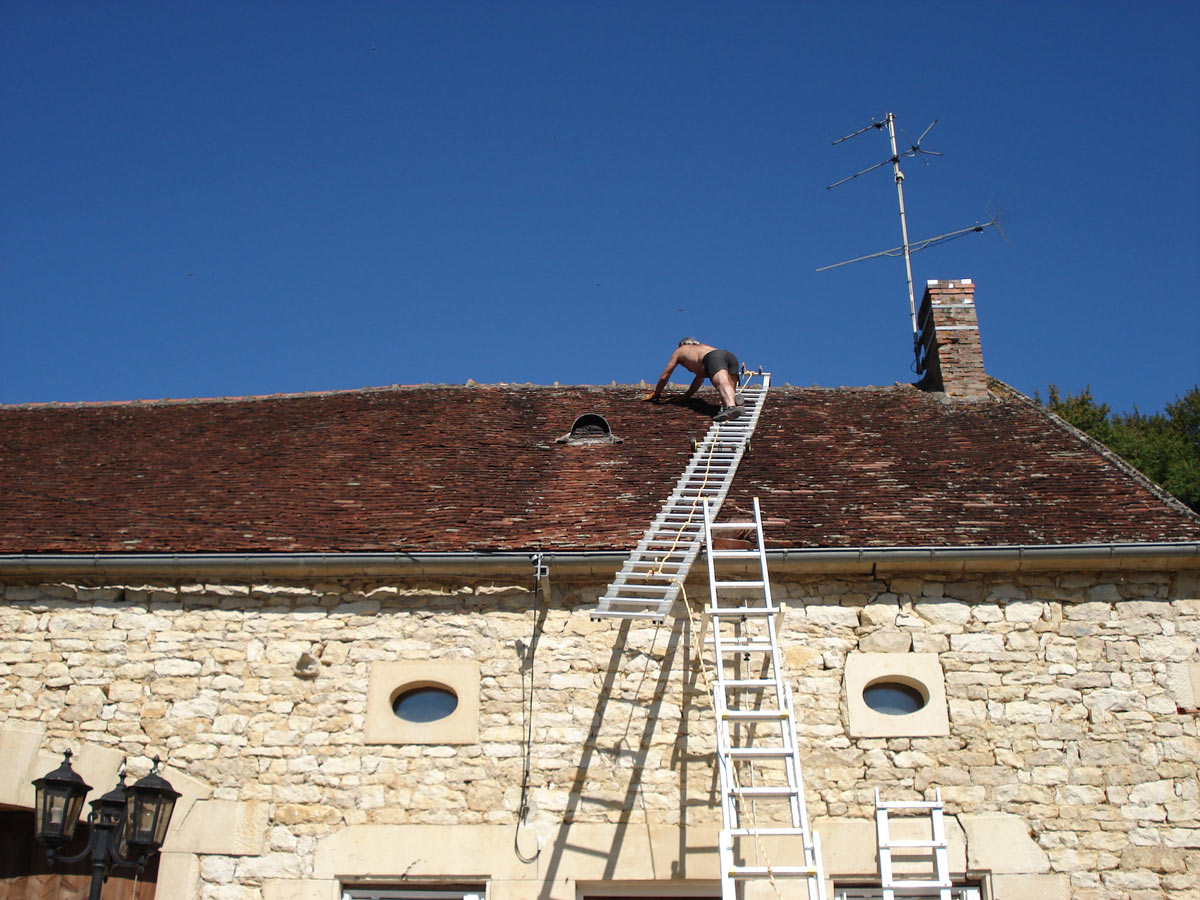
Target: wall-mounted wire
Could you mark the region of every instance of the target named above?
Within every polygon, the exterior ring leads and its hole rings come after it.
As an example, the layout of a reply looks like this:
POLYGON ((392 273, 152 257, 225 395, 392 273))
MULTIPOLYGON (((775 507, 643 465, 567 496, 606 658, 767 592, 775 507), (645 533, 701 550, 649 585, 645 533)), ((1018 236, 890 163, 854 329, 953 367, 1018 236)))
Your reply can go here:
POLYGON ((520 667, 522 690, 522 723, 523 765, 517 819, 514 835, 514 851, 520 861, 528 863, 537 859, 541 852, 540 839, 535 838, 537 846, 532 856, 526 856, 519 847, 520 827, 528 824, 529 804, 529 788, 532 769, 532 748, 535 658, 537 645, 538 625, 538 606, 539 594, 548 603, 549 571, 541 553, 530 555, 534 566, 534 575, 531 636, 528 645, 518 639, 517 648, 520 658, 520 667))

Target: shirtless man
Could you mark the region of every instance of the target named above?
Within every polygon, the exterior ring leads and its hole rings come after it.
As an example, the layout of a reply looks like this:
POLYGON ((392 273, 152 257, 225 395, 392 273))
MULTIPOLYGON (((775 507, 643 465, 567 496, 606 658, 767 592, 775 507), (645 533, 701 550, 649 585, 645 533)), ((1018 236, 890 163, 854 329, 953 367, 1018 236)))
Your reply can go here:
POLYGON ((658 381, 655 390, 645 399, 658 401, 676 366, 681 365, 695 375, 694 380, 681 399, 685 400, 697 391, 707 375, 720 395, 722 408, 713 420, 720 421, 736 418, 742 414, 743 407, 737 403, 736 394, 739 365, 737 358, 730 351, 720 350, 690 337, 681 340, 658 381))

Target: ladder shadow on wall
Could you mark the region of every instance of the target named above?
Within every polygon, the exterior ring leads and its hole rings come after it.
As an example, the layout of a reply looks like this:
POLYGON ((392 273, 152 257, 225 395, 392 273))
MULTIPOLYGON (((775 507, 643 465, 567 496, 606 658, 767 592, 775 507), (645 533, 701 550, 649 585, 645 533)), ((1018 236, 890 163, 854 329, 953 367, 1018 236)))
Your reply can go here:
MULTIPOLYGON (((643 780, 643 774, 665 696, 676 673, 675 660, 683 647, 684 697, 699 696, 692 673, 690 640, 682 640, 690 627, 686 619, 674 617, 664 653, 656 657, 653 652, 664 625, 654 625, 653 638, 644 654, 627 647, 632 622, 624 619, 619 625, 582 754, 577 764, 562 819, 562 825, 550 849, 539 900, 548 900, 565 855, 572 852, 605 859, 602 880, 615 879, 620 852, 631 826, 649 828, 649 821, 633 821, 643 780), (621 801, 597 799, 595 804, 620 811, 610 846, 605 848, 570 842, 570 831, 581 807, 587 799, 589 775, 595 761, 611 756, 615 771, 630 773, 621 801), (614 743, 610 711, 619 673, 630 661, 644 655, 647 666, 629 703, 640 704, 651 666, 657 662, 659 669, 640 734, 630 741, 633 710, 624 719, 624 727, 614 743), (619 766, 622 756, 630 761, 627 766, 619 766)), ((681 826, 688 812, 687 778, 690 755, 687 748, 689 703, 685 700, 681 707, 677 733, 671 741, 670 763, 680 787, 678 808, 681 826)), ((686 845, 687 830, 680 826, 678 856, 670 862, 670 878, 685 878, 687 853, 705 849, 715 852, 715 842, 707 848, 686 845)), ((665 877, 667 873, 658 873, 652 841, 639 841, 638 850, 648 852, 657 877, 665 877)), ((716 802, 707 797, 702 805, 709 806, 716 802)))

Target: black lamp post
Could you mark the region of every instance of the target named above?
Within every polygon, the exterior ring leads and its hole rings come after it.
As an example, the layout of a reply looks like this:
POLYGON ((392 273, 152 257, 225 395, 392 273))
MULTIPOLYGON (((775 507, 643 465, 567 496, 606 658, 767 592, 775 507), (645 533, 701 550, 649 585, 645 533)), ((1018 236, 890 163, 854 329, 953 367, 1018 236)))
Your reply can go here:
POLYGON ((35 819, 36 836, 45 845, 48 860, 72 863, 91 857, 92 874, 89 900, 98 900, 112 866, 133 866, 140 873, 151 856, 161 848, 177 798, 181 795, 164 779, 157 774, 159 759, 155 757, 151 773, 131 786, 125 787, 123 771, 115 788, 91 803, 92 810, 87 819, 90 829, 87 847, 78 854, 67 856, 59 854, 73 839, 84 799, 90 788, 70 765, 71 750, 66 750, 61 767, 33 782, 36 794, 35 819))

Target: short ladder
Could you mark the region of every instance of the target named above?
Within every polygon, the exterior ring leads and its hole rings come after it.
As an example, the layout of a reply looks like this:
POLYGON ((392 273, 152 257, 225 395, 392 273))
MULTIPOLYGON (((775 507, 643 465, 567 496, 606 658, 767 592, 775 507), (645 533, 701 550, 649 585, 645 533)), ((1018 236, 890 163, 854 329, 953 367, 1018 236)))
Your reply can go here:
POLYGON ((760 370, 754 373, 742 372, 738 393, 745 410, 738 418, 713 424, 696 449, 676 487, 603 595, 591 617, 637 618, 664 622, 701 547, 702 525, 701 503, 708 501, 716 511, 720 509, 759 418, 771 375, 760 370))
POLYGON ((940 788, 934 801, 881 801, 879 791, 875 788, 876 824, 878 847, 878 864, 883 900, 893 900, 897 897, 919 895, 929 897, 936 890, 940 900, 951 900, 952 883, 949 872, 948 852, 940 788), (891 838, 889 813, 905 815, 909 817, 929 815, 931 836, 927 839, 897 840, 891 838), (898 852, 904 862, 919 864, 926 868, 922 876, 895 878, 893 851, 898 852))
POLYGON ((705 503, 703 520, 710 589, 711 642, 715 658, 714 710, 717 721, 717 756, 722 798, 723 827, 718 839, 723 900, 738 900, 738 885, 753 881, 770 882, 780 878, 805 878, 810 900, 826 900, 819 836, 809 828, 790 686, 784 682, 777 636, 778 609, 771 597, 758 498, 754 499, 754 521, 714 523, 712 507, 705 503), (714 562, 725 559, 746 561, 758 571, 747 580, 718 579, 714 562), (734 541, 722 541, 714 535, 735 536, 734 541), (721 543, 738 543, 745 547, 721 547, 721 543))

